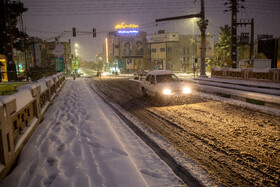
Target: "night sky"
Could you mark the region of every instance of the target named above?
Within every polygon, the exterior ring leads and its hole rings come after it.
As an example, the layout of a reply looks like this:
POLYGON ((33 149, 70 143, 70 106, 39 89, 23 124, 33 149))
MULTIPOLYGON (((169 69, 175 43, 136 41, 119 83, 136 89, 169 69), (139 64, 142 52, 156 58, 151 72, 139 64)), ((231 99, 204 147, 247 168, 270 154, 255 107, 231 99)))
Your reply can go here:
MULTIPOLYGON (((82 58, 86 60, 95 60, 95 56, 102 51, 102 42, 104 42, 107 33, 114 30, 114 26, 122 22, 135 24, 139 24, 139 29, 150 34, 156 33, 159 29, 168 32, 178 32, 181 34, 193 34, 193 22, 189 19, 164 22, 158 23, 156 27, 155 19, 178 16, 186 15, 200 12, 200 0, 111 0, 50 0, 46 1, 38 0, 22 0, 28 11, 23 14, 23 25, 28 35, 46 39, 51 38, 58 35, 64 31, 72 31, 72 27, 76 27, 77 31, 86 31, 91 32, 94 27, 97 31, 97 37, 93 39, 92 34, 79 34, 74 39, 71 32, 67 32, 59 41, 67 41, 71 38, 71 41, 79 44, 79 53, 82 58)), ((254 17, 255 23, 255 39, 257 34, 271 34, 275 37, 280 37, 280 0, 245 0, 245 3, 239 3, 246 9, 239 9, 237 19, 248 20, 254 17)), ((206 32, 218 36, 220 26, 231 25, 231 12, 223 12, 228 9, 224 4, 228 0, 205 0, 206 19, 210 20, 206 32)), ((250 25, 246 27, 238 27, 238 33, 243 32, 250 32, 250 25)), ((195 23, 194 33, 199 35, 199 29, 195 23)))

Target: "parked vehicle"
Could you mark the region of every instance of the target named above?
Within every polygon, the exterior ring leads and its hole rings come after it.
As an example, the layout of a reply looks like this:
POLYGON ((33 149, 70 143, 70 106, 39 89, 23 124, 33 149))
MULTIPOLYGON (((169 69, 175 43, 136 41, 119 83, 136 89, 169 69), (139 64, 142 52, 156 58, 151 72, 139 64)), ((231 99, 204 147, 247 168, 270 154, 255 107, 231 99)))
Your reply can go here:
POLYGON ((144 72, 138 72, 134 73, 134 80, 140 80, 145 79, 148 72, 146 71, 142 71, 144 72))
POLYGON ((156 70, 148 73, 145 79, 143 79, 141 83, 141 87, 142 93, 144 97, 149 96, 153 96, 157 99, 164 99, 176 96, 185 96, 191 93, 191 89, 189 85, 186 83, 178 79, 178 77, 170 71, 168 70, 156 70))

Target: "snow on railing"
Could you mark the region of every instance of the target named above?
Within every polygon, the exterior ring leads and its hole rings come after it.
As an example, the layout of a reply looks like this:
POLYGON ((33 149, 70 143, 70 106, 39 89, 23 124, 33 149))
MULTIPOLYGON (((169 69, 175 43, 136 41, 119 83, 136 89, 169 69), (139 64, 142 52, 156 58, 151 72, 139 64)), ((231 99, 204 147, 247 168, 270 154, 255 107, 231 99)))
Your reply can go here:
POLYGON ((27 141, 42 119, 47 109, 53 101, 54 97, 58 94, 58 92, 62 87, 65 82, 65 76, 62 72, 49 77, 39 80, 35 83, 19 87, 17 92, 15 94, 7 96, 1 96, 0 99, 0 181, 4 178, 14 164, 19 153, 27 141))
POLYGON ((229 68, 213 68, 211 71, 211 77, 216 78, 235 79, 247 80, 258 81, 259 81, 280 82, 280 69, 270 68, 272 69, 251 69, 229 68))

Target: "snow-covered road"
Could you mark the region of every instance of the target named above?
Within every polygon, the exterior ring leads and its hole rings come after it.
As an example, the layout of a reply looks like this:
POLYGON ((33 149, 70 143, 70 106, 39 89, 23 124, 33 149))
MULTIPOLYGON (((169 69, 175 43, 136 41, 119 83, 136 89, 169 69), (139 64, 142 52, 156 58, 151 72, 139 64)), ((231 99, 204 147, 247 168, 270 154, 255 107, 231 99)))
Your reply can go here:
POLYGON ((44 117, 43 121, 38 127, 22 151, 17 166, 11 174, 4 179, 0 186, 104 186, 184 186, 182 182, 172 171, 141 139, 137 137, 115 113, 93 92, 87 83, 86 79, 76 79, 75 81, 68 79, 65 85, 44 117))

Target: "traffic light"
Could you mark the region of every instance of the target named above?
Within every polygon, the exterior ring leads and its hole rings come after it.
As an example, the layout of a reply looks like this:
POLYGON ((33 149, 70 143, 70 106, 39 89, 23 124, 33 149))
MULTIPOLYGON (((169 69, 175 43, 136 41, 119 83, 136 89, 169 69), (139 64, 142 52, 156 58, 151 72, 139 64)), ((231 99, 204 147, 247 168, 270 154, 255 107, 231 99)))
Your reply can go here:
POLYGON ((96 30, 97 29, 93 28, 93 37, 96 37, 96 30))
POLYGON ((73 37, 76 37, 76 29, 77 28, 73 27, 73 37))

